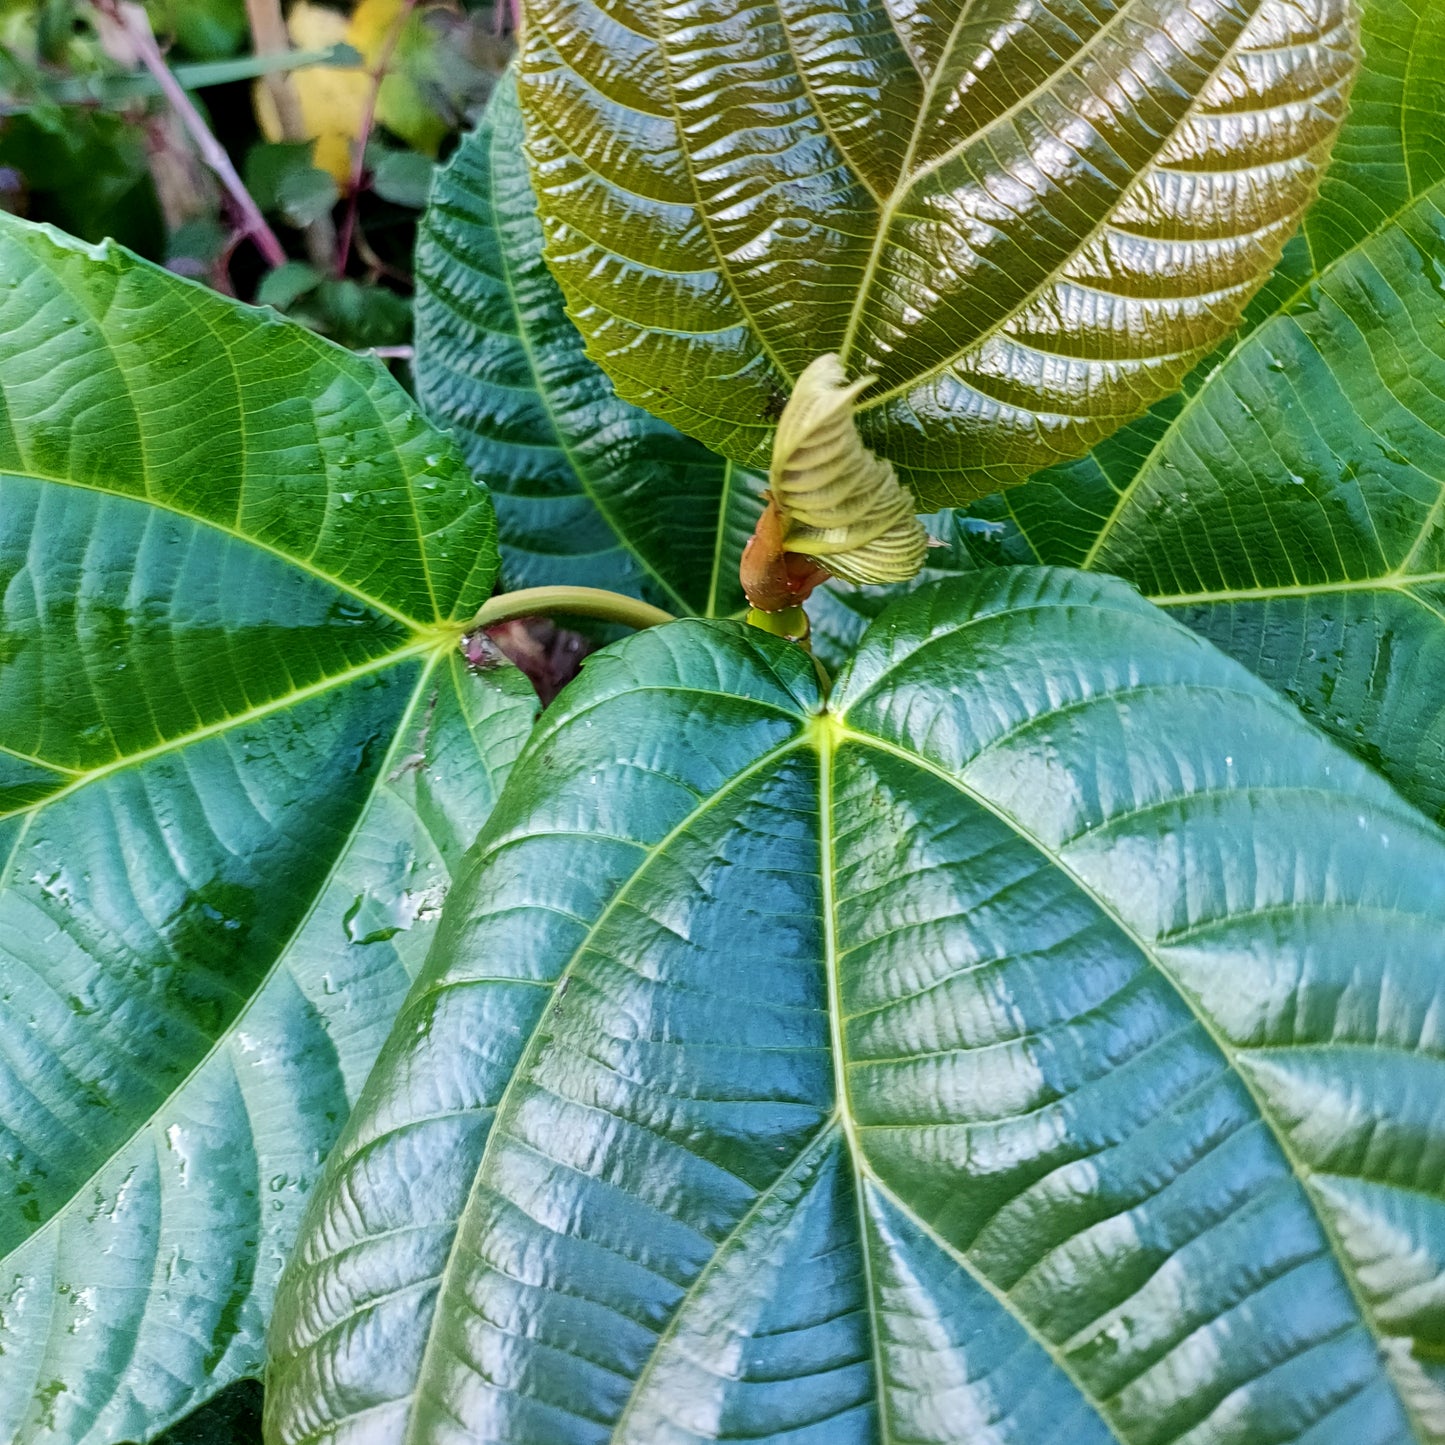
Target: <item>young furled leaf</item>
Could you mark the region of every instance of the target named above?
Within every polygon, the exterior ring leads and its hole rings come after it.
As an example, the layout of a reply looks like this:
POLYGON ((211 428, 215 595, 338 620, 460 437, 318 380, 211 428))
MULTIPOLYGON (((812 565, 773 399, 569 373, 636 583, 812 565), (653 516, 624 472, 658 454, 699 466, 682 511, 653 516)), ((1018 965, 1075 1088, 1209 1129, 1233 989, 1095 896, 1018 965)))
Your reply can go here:
POLYGON ((877 379, 870 376, 848 383, 836 354, 819 357, 805 369, 778 425, 769 480, 772 497, 788 522, 787 537, 790 549, 819 560, 834 575, 859 585, 905 581, 918 574, 928 545, 928 535, 916 516, 913 496, 898 483, 893 466, 867 449, 859 437, 853 414, 856 397, 877 379))
POLYGON ((910 493, 898 483, 892 465, 868 451, 859 437, 853 414, 855 400, 876 378, 866 377, 848 384, 838 357, 830 353, 808 364, 782 413, 774 441, 768 503, 742 556, 743 588, 755 608, 770 612, 796 606, 830 573, 856 585, 895 583, 912 579, 920 570, 929 542, 910 493))

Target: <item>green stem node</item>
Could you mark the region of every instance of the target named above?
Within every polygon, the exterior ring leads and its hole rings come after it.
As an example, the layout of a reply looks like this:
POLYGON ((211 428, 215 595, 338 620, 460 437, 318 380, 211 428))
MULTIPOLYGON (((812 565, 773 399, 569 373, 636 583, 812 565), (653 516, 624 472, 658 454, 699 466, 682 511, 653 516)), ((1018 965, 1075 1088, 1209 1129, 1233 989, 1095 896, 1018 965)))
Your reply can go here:
POLYGON ((574 586, 542 586, 503 593, 493 597, 483 604, 473 620, 472 627, 488 627, 521 617, 571 615, 611 622, 634 629, 640 629, 676 620, 671 614, 646 602, 604 589, 574 586))

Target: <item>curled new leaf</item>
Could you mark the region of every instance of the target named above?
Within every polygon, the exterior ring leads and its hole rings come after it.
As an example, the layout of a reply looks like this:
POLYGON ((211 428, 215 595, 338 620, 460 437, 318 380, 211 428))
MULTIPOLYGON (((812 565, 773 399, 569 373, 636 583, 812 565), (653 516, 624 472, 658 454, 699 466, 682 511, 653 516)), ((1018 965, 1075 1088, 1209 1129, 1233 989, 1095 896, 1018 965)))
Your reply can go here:
POLYGON ((869 376, 848 384, 837 354, 818 357, 805 369, 778 425, 770 474, 771 494, 787 522, 786 534, 789 550, 814 558, 836 576, 860 585, 909 581, 921 568, 928 543, 927 533, 916 517, 913 496, 898 483, 893 467, 863 446, 852 413, 857 396, 876 379, 869 376))
POLYGON ((898 482, 892 465, 865 448, 854 421, 854 402, 875 379, 867 376, 849 384, 836 353, 817 358, 805 368, 779 421, 770 471, 770 502, 743 557, 743 586, 753 606, 766 610, 797 605, 828 572, 857 585, 897 583, 913 578, 921 568, 928 545, 928 534, 916 516, 913 496, 898 482))

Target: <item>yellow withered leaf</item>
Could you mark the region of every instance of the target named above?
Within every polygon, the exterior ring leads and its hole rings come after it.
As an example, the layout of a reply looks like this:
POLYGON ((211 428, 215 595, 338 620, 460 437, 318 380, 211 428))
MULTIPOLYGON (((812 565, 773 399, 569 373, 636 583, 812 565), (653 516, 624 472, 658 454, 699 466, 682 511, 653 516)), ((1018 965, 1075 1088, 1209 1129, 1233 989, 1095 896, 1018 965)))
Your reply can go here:
MULTIPOLYGON (((314 140, 313 164, 332 175, 341 186, 347 185, 352 167, 352 145, 359 134, 372 80, 363 69, 310 66, 293 72, 291 77, 307 139, 314 140)), ((349 18, 337 11, 302 0, 290 7, 286 25, 293 45, 299 50, 323 49, 348 40, 349 18)), ((271 142, 287 139, 269 90, 258 81, 254 97, 258 122, 263 133, 271 142)))
POLYGON ((816 357, 802 372, 779 421, 774 442, 770 476, 771 495, 784 520, 786 549, 813 558, 835 575, 857 584, 895 583, 913 578, 922 566, 928 544, 927 532, 916 516, 913 495, 897 481, 893 466, 863 445, 854 420, 854 401, 875 379, 867 376, 849 383, 837 354, 816 357))
MULTIPOLYGON (((416 80, 429 64, 433 39, 419 14, 405 15, 402 0, 361 0, 350 17, 326 6, 299 0, 287 12, 287 32, 298 50, 319 50, 341 43, 349 44, 361 54, 366 67, 308 66, 291 73, 291 83, 299 103, 305 139, 314 140, 313 164, 331 174, 344 189, 349 183, 373 80, 367 69, 376 67, 387 53, 395 27, 405 19, 405 28, 390 50, 386 74, 378 95, 375 120, 419 149, 434 154, 448 124, 431 110, 416 80)), ((287 138, 268 88, 258 83, 255 92, 256 114, 263 134, 272 142, 287 138)))

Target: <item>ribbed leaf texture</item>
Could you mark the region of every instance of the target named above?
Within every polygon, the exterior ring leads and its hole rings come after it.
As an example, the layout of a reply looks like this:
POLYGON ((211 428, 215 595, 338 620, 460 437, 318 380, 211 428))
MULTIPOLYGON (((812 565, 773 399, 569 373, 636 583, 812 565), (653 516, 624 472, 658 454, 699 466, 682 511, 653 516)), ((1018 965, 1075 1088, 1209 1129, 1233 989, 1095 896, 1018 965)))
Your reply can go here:
POLYGON ((582 340, 566 314, 563 296, 542 260, 542 234, 524 158, 514 79, 502 78, 477 129, 437 175, 418 239, 415 370, 419 402, 438 423, 453 429, 477 475, 487 482, 496 501, 506 586, 594 585, 642 597, 678 614, 729 616, 745 606, 738 578, 739 557, 761 507, 762 479, 726 461, 639 408, 618 399, 609 380, 585 355, 582 340))
POLYGON ((802 652, 736 624, 685 622, 638 635, 598 656, 542 720, 447 904, 436 942, 314 1199, 277 1302, 267 1400, 269 1440, 670 1445, 715 1440, 880 1445, 884 1442, 1384 1445, 1445 1439, 1438 1300, 1444 1256, 1445 840, 1370 771, 1306 725, 1278 694, 1119 583, 1061 571, 1009 568, 922 588, 876 621, 824 711, 802 652))
POLYGON ((625 395, 742 464, 764 466, 777 407, 814 356, 839 351, 850 375, 880 378, 860 404, 864 439, 930 507, 978 496, 1083 451, 1167 392, 1232 329, 1308 205, 1344 109, 1356 57, 1353 0, 938 0, 803 4, 790 0, 528 0, 520 90, 550 260, 593 356, 625 395))
POLYGON ((1369 0, 1364 13, 1365 70, 1319 201, 1242 334, 1172 400, 1076 465, 1058 469, 1007 495, 1005 514, 1023 533, 1028 556, 1121 574, 1300 704, 1320 725, 1379 768, 1432 817, 1445 821, 1445 10, 1428 0, 1369 0))
POLYGON ((512 671, 473 675, 456 647, 465 619, 487 594, 497 567, 491 506, 456 454, 376 362, 349 355, 279 317, 234 304, 112 247, 91 248, 0 216, 0 1439, 28 1444, 147 1439, 238 1376, 257 1373, 274 1285, 305 1200, 424 953, 450 879, 529 728, 535 703, 512 671))
POLYGON ((1016 537, 1005 524, 972 517, 960 509, 946 509, 921 518, 930 539, 923 568, 915 580, 905 584, 854 586, 833 581, 816 590, 807 602, 811 649, 830 670, 837 672, 847 663, 867 627, 890 603, 923 583, 1007 561, 1018 561, 1011 551, 1018 546, 1016 537))

